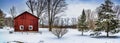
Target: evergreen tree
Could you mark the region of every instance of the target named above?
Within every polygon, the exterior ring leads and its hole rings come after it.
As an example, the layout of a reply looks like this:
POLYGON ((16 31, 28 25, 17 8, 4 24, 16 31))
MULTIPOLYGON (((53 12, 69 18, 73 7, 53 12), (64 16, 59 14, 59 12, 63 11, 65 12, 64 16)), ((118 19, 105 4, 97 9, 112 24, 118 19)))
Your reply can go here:
POLYGON ((106 32, 106 36, 109 37, 109 33, 116 33, 120 31, 117 30, 118 24, 118 20, 114 18, 117 16, 115 15, 113 9, 112 8, 113 4, 114 3, 109 0, 105 0, 105 3, 103 5, 102 3, 98 10, 98 20, 96 26, 97 24, 97 28, 94 30, 100 32, 101 31, 105 31, 106 32))
POLYGON ((82 14, 80 18, 78 18, 78 27, 79 29, 78 30, 82 32, 81 34, 82 36, 84 31, 85 32, 87 30, 86 19, 85 11, 83 9, 82 14))
POLYGON ((1 9, 0 10, 0 27, 1 29, 4 25, 3 21, 4 23, 4 17, 5 15, 1 9))

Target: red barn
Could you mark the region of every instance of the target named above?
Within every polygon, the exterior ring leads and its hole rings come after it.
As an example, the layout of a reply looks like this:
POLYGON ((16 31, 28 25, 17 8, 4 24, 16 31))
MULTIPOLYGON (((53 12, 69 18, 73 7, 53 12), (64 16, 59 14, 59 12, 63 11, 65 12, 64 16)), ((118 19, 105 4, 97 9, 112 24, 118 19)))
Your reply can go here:
POLYGON ((31 31, 38 32, 38 20, 39 18, 26 11, 22 13, 21 14, 14 18, 14 31, 17 32, 30 32, 31 31))

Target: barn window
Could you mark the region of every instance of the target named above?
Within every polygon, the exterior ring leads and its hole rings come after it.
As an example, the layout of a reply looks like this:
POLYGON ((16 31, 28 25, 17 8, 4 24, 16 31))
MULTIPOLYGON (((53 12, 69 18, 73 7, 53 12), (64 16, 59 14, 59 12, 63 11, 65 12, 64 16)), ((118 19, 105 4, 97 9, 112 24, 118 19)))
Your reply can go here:
POLYGON ((22 25, 19 26, 20 30, 24 30, 24 26, 22 25))
POLYGON ((31 25, 29 25, 29 30, 33 30, 33 26, 31 25))

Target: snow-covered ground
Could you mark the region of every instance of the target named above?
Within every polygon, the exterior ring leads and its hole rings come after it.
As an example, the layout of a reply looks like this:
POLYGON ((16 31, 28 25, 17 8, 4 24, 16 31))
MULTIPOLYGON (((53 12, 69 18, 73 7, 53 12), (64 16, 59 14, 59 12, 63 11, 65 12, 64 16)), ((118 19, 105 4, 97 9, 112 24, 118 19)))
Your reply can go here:
MULTIPOLYGON (((86 35, 82 36, 81 37, 81 32, 80 32, 76 29, 68 29, 68 33, 63 36, 63 37, 59 39, 50 32, 49 32, 47 28, 41 28, 39 29, 42 33, 43 34, 37 33, 21 33, 17 32, 15 33, 9 34, 9 30, 8 32, 9 29, 0 29, 0 43, 5 43, 9 41, 19 41, 27 43, 120 43, 120 38, 92 38, 89 36, 90 32, 84 33, 86 35)), ((118 34, 115 34, 115 36, 120 36, 120 33, 116 33, 118 34)))

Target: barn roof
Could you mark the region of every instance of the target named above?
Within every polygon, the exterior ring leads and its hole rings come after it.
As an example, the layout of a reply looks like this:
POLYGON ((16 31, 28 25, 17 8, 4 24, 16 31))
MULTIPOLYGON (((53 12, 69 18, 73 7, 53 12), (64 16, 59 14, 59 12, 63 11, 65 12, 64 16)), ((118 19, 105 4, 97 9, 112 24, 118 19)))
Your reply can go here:
POLYGON ((25 13, 27 13, 33 16, 34 16, 34 17, 39 19, 39 18, 32 14, 26 11, 22 13, 14 18, 15 19, 24 14, 25 13))

